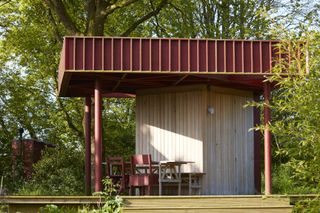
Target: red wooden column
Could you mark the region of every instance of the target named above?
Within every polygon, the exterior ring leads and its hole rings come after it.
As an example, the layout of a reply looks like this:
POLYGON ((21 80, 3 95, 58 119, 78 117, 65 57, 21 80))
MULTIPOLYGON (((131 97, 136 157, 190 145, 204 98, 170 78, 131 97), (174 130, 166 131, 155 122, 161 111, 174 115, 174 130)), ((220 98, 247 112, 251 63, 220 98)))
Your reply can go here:
POLYGON ((264 85, 264 123, 265 127, 264 134, 264 154, 265 174, 265 194, 267 195, 271 194, 271 183, 272 185, 271 176, 271 134, 270 130, 269 125, 271 118, 270 108, 269 105, 271 89, 271 86, 269 82, 265 82, 264 85))
MULTIPOLYGON (((255 193, 257 194, 261 194, 261 159, 260 161, 261 156, 260 143, 261 143, 262 135, 260 130, 256 130, 258 131, 254 131, 254 177, 255 193)), ((254 126, 259 126, 261 121, 260 120, 260 111, 259 107, 254 107, 253 111, 254 115, 254 126)), ((254 93, 254 101, 256 102, 260 102, 260 99, 261 93, 254 93)))
POLYGON ((95 82, 94 99, 94 109, 95 107, 94 116, 94 144, 95 150, 94 154, 95 164, 95 192, 102 191, 102 109, 101 84, 98 78, 95 82))
POLYGON ((89 96, 88 95, 85 99, 85 111, 84 116, 85 122, 84 120, 85 126, 84 124, 85 134, 85 189, 86 195, 91 195, 91 97, 89 96))

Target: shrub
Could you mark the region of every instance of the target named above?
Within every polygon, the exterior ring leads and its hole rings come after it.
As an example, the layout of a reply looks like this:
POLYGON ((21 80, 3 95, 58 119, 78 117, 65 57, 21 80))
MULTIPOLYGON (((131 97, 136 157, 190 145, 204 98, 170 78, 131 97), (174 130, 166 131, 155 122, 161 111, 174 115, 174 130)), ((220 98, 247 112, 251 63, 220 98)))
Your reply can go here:
POLYGON ((43 157, 41 161, 34 165, 34 172, 33 176, 31 180, 24 183, 18 193, 20 195, 80 195, 84 194, 84 158, 83 153, 74 149, 70 148, 58 149, 47 150, 43 157))
POLYGON ((93 194, 100 197, 102 202, 97 205, 97 207, 92 209, 90 206, 83 206, 83 207, 76 210, 77 209, 71 208, 64 208, 66 207, 59 208, 58 206, 50 204, 51 205, 47 205, 44 207, 40 208, 40 213, 76 213, 74 212, 83 213, 120 213, 122 208, 123 202, 123 201, 117 193, 120 185, 114 184, 110 178, 107 178, 103 180, 104 187, 104 191, 95 193, 93 194))

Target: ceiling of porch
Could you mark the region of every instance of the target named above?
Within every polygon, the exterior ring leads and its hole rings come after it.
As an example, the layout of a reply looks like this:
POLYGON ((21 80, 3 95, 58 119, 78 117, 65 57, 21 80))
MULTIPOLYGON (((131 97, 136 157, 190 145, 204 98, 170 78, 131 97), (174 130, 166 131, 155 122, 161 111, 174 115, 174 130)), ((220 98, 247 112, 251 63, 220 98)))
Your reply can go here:
POLYGON ((69 80, 68 85, 65 89, 65 91, 60 91, 60 95, 63 92, 63 96, 72 97, 82 97, 90 95, 93 95, 95 80, 99 79, 101 83, 102 94, 109 97, 131 97, 127 94, 135 94, 137 90, 153 88, 160 88, 174 86, 197 85, 202 84, 247 90, 254 91, 260 91, 262 87, 263 76, 245 76, 223 75, 190 74, 155 74, 149 73, 145 74, 139 73, 96 73, 98 72, 90 73, 65 73, 65 75, 69 75, 69 80))

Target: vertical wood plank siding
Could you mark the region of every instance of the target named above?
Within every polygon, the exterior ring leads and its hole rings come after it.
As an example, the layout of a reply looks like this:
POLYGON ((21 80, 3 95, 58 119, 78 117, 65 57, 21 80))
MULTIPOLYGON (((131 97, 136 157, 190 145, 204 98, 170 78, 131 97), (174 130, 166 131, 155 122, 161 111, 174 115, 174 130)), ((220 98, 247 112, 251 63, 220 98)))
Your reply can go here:
POLYGON ((248 92, 244 92, 236 90, 229 91, 229 90, 202 87, 203 89, 178 90, 174 89, 170 91, 161 92, 157 91, 144 93, 138 93, 136 99, 136 153, 151 153, 154 160, 184 160, 197 162, 189 167, 184 167, 182 171, 202 172, 206 173, 203 180, 203 188, 202 192, 205 194, 254 194, 254 168, 253 133, 248 131, 253 125, 253 109, 243 107, 247 102, 252 100, 252 94, 248 92), (208 114, 208 107, 214 107, 214 114, 208 114))
POLYGON ((203 172, 203 135, 201 131, 203 130, 203 124, 201 119, 204 115, 204 91, 199 90, 197 91, 160 93, 156 94, 137 95, 136 100, 136 153, 151 153, 153 160, 159 161, 162 160, 175 160, 194 161, 195 163, 188 166, 183 166, 183 171, 188 172, 191 170, 197 172, 203 172))
POLYGON ((204 151, 206 152, 204 160, 204 167, 206 174, 204 177, 205 188, 203 189, 205 194, 254 194, 254 169, 253 164, 254 160, 253 141, 253 133, 249 129, 253 127, 253 109, 243 107, 248 101, 252 101, 252 97, 241 96, 236 94, 226 94, 213 91, 208 92, 207 105, 215 109, 214 114, 207 114, 206 137, 206 141, 204 151))

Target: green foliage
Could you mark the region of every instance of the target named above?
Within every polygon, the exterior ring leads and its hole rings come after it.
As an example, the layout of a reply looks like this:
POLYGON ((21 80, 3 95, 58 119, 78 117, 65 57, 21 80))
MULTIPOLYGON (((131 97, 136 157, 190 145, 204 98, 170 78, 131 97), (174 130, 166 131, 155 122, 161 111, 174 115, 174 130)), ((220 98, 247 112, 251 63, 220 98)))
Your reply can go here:
POLYGON ((56 213, 61 212, 58 207, 58 206, 51 204, 47 205, 45 207, 41 207, 40 209, 40 213, 56 213))
POLYGON ((272 21, 269 14, 277 11, 277 1, 255 1, 251 0, 247 1, 242 0, 234 1, 200 0, 175 0, 170 2, 170 7, 166 7, 161 13, 161 16, 156 17, 151 20, 150 24, 153 30, 154 29, 157 36, 162 37, 183 37, 218 38, 264 38, 269 35, 270 26, 272 21))
POLYGON ((25 182, 25 183, 18 193, 18 195, 80 195, 84 193, 84 154, 75 147, 71 148, 63 147, 53 149, 48 149, 44 156, 42 160, 35 164, 34 169, 35 171, 31 181, 25 182))
POLYGON ((0 203, 0 213, 4 213, 8 212, 8 206, 5 204, 0 203))
POLYGON ((103 113, 107 119, 104 120, 104 124, 106 131, 104 131, 105 144, 104 145, 105 155, 110 156, 123 156, 128 160, 131 155, 135 153, 135 109, 135 99, 118 99, 112 98, 105 101, 105 108, 103 113))
POLYGON ((42 213, 74 213, 81 212, 77 209, 73 208, 69 208, 63 207, 59 208, 58 206, 51 204, 47 205, 45 207, 41 207, 39 212, 42 213))
MULTIPOLYGON (((296 193, 293 181, 290 177, 290 172, 288 168, 284 166, 281 165, 278 167, 273 168, 272 173, 272 193, 277 194, 296 194, 296 193)), ((300 193, 300 192, 301 191, 297 192, 300 193)))
MULTIPOLYGON (((271 107, 273 111, 273 119, 271 123, 271 130, 275 137, 274 149, 275 162, 282 165, 278 168, 285 169, 280 173, 286 172, 292 183, 292 192, 296 188, 309 189, 308 193, 320 190, 320 136, 319 132, 320 126, 320 100, 320 69, 319 35, 318 33, 312 34, 305 38, 309 46, 308 50, 310 55, 309 64, 310 75, 306 76, 305 75, 297 76, 290 75, 286 78, 282 78, 277 74, 268 80, 277 82, 278 89, 274 91, 271 107)), ((297 69, 301 64, 302 70, 306 70, 305 58, 292 58, 293 63, 289 69, 297 69)), ((289 65, 283 64, 274 70, 280 69, 289 65)), ((291 42, 293 47, 295 42, 291 42)), ((285 52, 286 48, 281 50, 285 52)))
POLYGON ((296 203, 293 210, 293 213, 318 213, 320 210, 320 201, 319 197, 315 197, 317 198, 307 200, 303 200, 296 203))
POLYGON ((58 206, 50 204, 45 206, 40 209, 40 213, 77 213, 75 212, 82 213, 120 213, 123 205, 123 200, 117 194, 119 187, 119 185, 117 185, 113 184, 112 179, 108 178, 107 178, 103 180, 104 187, 104 191, 100 192, 94 193, 94 196, 99 196, 101 199, 101 203, 98 204, 97 207, 93 208, 90 206, 84 206, 80 208, 76 209, 72 208, 68 208, 64 207, 60 208, 58 206))
POLYGON ((98 208, 97 210, 92 210, 88 212, 92 213, 120 213, 122 208, 123 202, 122 198, 118 195, 117 195, 120 186, 116 184, 117 185, 113 184, 113 183, 112 179, 108 178, 105 178, 103 181, 104 186, 104 190, 103 192, 99 192, 94 194, 95 195, 101 196, 103 199, 103 205, 98 208))
POLYGON ((288 164, 280 164, 282 165, 277 165, 273 167, 272 174, 272 193, 275 194, 289 194, 287 195, 294 194, 308 194, 313 193, 315 194, 320 192, 319 189, 316 188, 311 185, 300 184, 296 182, 297 181, 291 177, 294 172, 291 165, 290 167, 288 164))

